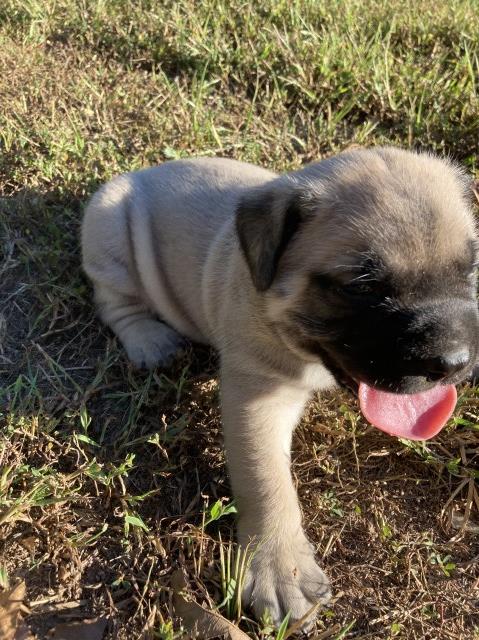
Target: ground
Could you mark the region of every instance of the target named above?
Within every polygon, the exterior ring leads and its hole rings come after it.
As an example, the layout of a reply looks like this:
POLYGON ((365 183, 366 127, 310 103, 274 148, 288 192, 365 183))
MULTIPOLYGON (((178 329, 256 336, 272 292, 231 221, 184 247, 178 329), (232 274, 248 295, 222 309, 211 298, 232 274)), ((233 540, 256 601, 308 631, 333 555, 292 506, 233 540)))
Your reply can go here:
MULTIPOLYGON (((0 585, 26 580, 25 621, 39 639, 60 622, 107 616, 107 639, 178 638, 182 632, 173 603, 171 581, 174 570, 183 568, 191 596, 238 622, 233 579, 221 581, 234 533, 234 519, 222 447, 215 354, 194 345, 171 369, 144 373, 133 370, 112 334, 100 325, 94 314, 90 287, 80 268, 78 230, 85 202, 97 185, 118 173, 179 157, 214 154, 254 162, 281 172, 352 146, 388 143, 446 154, 477 175, 479 128, 479 13, 473 0, 375 0, 340 0, 326 4, 307 0, 224 1, 87 0, 4 0, 0 8, 0 301, 0 585)), ((293 467, 308 533, 333 584, 335 599, 319 616, 315 638, 469 640, 479 636, 479 488, 479 390, 465 384, 454 419, 438 437, 425 445, 398 441, 368 426, 358 413, 356 398, 343 391, 314 399, 294 439, 293 467)), ((265 620, 256 624, 243 612, 240 627, 253 638, 279 638, 265 620)))

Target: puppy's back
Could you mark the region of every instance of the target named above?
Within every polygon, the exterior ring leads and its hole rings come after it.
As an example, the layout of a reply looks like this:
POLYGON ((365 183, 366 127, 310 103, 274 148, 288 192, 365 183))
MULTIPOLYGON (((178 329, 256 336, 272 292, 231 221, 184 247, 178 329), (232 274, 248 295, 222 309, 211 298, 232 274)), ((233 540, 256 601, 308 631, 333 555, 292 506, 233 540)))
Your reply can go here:
POLYGON ((275 177, 273 173, 249 164, 226 159, 210 158, 200 158, 172 162, 117 177, 102 187, 92 198, 86 210, 82 229, 83 265, 86 272, 97 285, 113 286, 124 295, 136 295, 143 289, 149 301, 166 321, 181 326, 192 339, 208 341, 208 329, 201 305, 202 272, 212 243, 228 220, 232 222, 239 194, 249 187, 269 181, 275 177), (181 321, 181 317, 190 319, 188 323, 181 321))

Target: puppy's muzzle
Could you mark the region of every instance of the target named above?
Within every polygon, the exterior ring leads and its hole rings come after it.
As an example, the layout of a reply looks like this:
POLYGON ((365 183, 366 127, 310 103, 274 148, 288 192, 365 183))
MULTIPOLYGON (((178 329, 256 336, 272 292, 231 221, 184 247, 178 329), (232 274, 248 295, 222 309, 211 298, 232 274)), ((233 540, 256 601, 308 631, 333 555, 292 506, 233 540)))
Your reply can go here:
POLYGON ((458 298, 447 300, 437 300, 414 310, 412 315, 414 319, 406 332, 404 343, 409 353, 403 353, 406 357, 406 366, 409 375, 421 375, 431 382, 437 382, 465 377, 473 367, 475 361, 479 334, 478 312, 476 304, 458 298))

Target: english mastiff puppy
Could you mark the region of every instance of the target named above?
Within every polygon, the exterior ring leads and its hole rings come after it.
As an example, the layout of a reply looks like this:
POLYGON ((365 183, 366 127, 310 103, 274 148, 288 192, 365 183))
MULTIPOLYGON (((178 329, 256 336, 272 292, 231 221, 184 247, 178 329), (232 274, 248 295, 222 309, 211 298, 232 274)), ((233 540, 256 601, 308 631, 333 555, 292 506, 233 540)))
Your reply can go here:
POLYGON ((478 313, 476 298, 476 236, 468 179, 458 166, 434 156, 385 147, 353 150, 283 175, 229 159, 204 158, 176 161, 115 178, 94 195, 86 211, 82 232, 84 269, 93 282, 99 315, 119 338, 132 362, 139 367, 165 366, 182 346, 184 338, 214 346, 221 355, 221 399, 225 444, 232 487, 239 513, 238 542, 255 548, 242 595, 258 617, 267 609, 277 624, 290 610, 293 621, 302 618, 316 602, 326 602, 330 596, 329 581, 315 560, 315 551, 302 529, 301 512, 290 470, 291 436, 313 391, 327 390, 340 381, 356 389, 363 414, 375 426, 392 435, 415 440, 433 437, 449 418, 456 402, 455 386, 470 374, 477 357, 478 313))

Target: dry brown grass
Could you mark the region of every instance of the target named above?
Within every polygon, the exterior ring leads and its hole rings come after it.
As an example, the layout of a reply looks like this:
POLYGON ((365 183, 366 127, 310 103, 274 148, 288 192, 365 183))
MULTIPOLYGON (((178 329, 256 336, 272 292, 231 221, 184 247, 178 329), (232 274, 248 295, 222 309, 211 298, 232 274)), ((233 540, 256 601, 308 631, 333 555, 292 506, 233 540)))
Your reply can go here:
MULTIPOLYGON (((428 147, 453 155, 474 171, 477 165, 478 18, 469 2, 412 3, 340 2, 327 10, 310 1, 267 3, 260 14, 240 2, 168 3, 9 1, 0 10, 0 229, 1 233, 0 306, 0 582, 27 580, 28 622, 40 639, 55 622, 109 616, 108 638, 123 640, 146 637, 174 640, 180 631, 172 606, 171 575, 176 567, 185 568, 195 598, 213 608, 223 600, 220 581, 220 545, 234 538, 233 516, 226 516, 203 527, 204 516, 218 499, 228 504, 230 496, 221 443, 215 355, 196 347, 170 369, 149 374, 133 371, 113 338, 94 318, 89 286, 79 270, 78 228, 85 199, 98 183, 118 172, 186 154, 228 155, 285 170, 355 143, 368 144, 387 142, 428 147)), ((397 441, 367 426, 358 415, 355 398, 342 392, 316 399, 295 436, 293 466, 308 531, 333 582, 335 601, 318 618, 317 638, 432 640, 478 638, 479 391, 465 385, 454 423, 427 446, 397 441)), ((243 618, 241 625, 253 638, 275 637, 266 621, 258 624, 243 618)))

